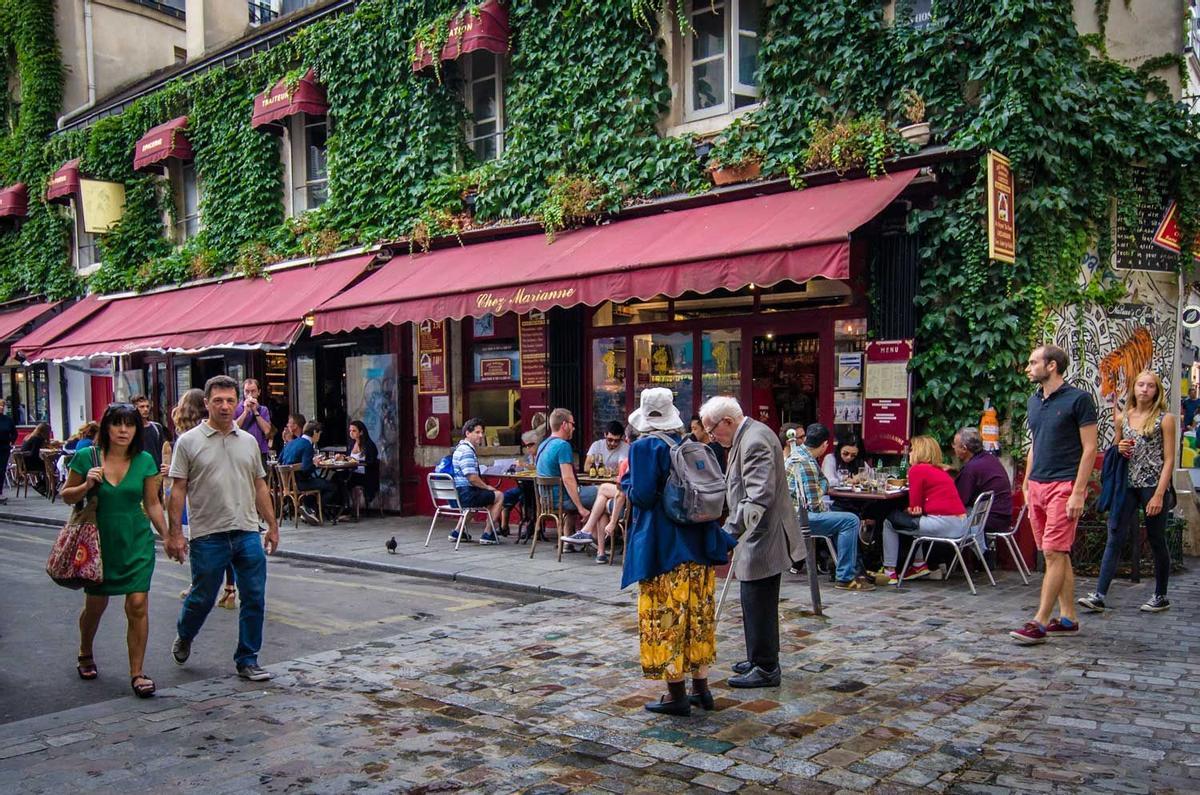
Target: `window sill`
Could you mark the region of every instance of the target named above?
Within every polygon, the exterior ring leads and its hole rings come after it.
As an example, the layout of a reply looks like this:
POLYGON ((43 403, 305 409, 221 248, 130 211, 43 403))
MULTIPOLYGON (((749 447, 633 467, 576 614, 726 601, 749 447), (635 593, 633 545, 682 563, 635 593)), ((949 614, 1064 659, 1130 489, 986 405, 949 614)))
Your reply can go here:
POLYGON ((730 112, 697 120, 685 122, 668 128, 665 135, 673 137, 692 135, 708 137, 716 134, 728 127, 734 120, 762 108, 764 103, 760 102, 730 112))
POLYGON ((97 271, 101 267, 101 263, 98 262, 81 268, 76 268, 77 275, 82 276, 89 276, 97 271))

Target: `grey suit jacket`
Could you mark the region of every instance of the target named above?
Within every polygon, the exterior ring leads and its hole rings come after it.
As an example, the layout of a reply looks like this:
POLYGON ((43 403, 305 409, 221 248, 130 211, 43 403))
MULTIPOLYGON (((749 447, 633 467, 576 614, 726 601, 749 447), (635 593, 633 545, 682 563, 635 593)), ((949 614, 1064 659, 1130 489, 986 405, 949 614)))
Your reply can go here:
POLYGON ((740 581, 761 579, 779 574, 805 558, 805 549, 801 535, 801 526, 807 524, 807 516, 801 508, 799 517, 789 496, 782 448, 777 436, 768 426, 754 419, 746 419, 736 432, 730 449, 727 470, 727 502, 730 513, 724 529, 739 539, 734 562, 734 572, 740 581))

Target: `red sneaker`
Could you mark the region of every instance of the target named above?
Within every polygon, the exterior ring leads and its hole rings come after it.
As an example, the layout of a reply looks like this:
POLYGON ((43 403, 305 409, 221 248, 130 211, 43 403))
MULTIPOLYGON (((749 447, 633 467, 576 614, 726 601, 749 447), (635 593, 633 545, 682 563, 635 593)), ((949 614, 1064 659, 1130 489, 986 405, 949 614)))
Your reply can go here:
POLYGON ((1058 618, 1054 618, 1045 626, 1045 632, 1047 636, 1060 637, 1076 635, 1079 633, 1079 626, 1078 622, 1072 622, 1065 624, 1058 618))
POLYGON ((1010 637, 1020 644, 1025 645, 1033 645, 1045 643, 1047 638, 1046 630, 1036 622, 1031 621, 1026 623, 1022 629, 1009 632, 1010 637))
POLYGON ((905 572, 904 577, 905 580, 920 578, 930 575, 930 571, 926 563, 923 562, 913 565, 905 572))

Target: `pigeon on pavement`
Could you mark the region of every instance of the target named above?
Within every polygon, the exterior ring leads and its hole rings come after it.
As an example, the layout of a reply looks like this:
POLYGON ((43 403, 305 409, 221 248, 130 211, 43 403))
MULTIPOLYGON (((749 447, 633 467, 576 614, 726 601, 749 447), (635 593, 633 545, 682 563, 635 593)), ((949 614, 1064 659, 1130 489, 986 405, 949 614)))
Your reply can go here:
POLYGON ((398 545, 396 540, 393 535, 385 544, 388 554, 395 554, 398 545))

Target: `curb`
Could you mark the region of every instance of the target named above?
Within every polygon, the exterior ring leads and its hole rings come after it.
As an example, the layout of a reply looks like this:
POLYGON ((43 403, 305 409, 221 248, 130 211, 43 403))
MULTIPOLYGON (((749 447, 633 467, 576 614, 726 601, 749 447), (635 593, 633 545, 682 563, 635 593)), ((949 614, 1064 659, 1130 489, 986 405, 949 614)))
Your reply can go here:
POLYGON ((486 587, 554 598, 570 597, 579 598, 578 594, 559 589, 468 574, 434 571, 408 566, 316 553, 291 551, 282 549, 275 553, 274 557, 291 559, 328 565, 390 573, 421 578, 456 582, 468 585, 486 587))
POLYGON ((0 512, 0 521, 6 521, 18 523, 51 527, 62 527, 65 520, 59 520, 47 517, 33 516, 4 512, 0 512))

